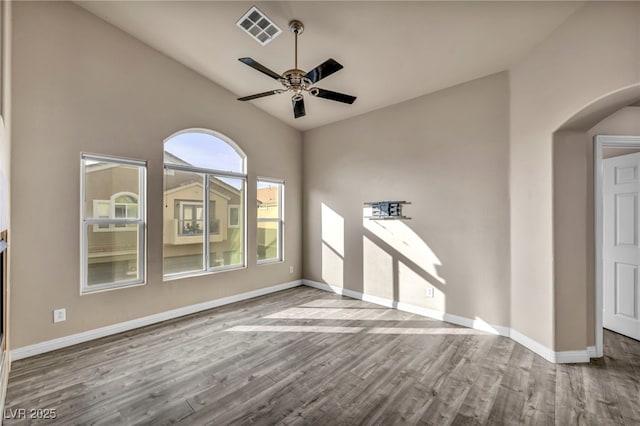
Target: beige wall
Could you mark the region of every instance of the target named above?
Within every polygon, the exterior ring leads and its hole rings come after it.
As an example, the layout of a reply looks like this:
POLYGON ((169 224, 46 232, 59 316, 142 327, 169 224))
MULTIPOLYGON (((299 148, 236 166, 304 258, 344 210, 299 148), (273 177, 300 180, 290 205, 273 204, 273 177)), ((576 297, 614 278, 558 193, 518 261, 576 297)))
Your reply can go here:
MULTIPOLYGON (((582 312, 586 302, 583 296, 576 302, 557 304, 556 297, 559 292, 570 294, 572 290, 555 288, 566 284, 554 281, 553 199, 553 133, 573 115, 598 99, 627 86, 640 83, 640 3, 603 2, 585 4, 533 51, 510 70, 511 103, 510 156, 511 242, 511 323, 513 328, 548 347, 558 350, 584 350, 587 343, 584 325, 577 322, 561 325, 555 315, 558 311, 582 312), (566 325, 567 329, 560 332, 555 331, 566 325)), ((571 277, 571 284, 579 281, 581 276, 571 277)), ((570 167, 583 167, 574 163, 570 167)))
MULTIPOLYGON (((588 346, 595 346, 595 315, 594 214, 593 140, 596 135, 640 135, 640 107, 625 107, 607 117, 588 130, 558 131, 554 136, 554 242, 555 266, 554 271, 556 307, 556 340, 562 343, 564 349, 576 349, 583 345, 585 339, 588 346)), ((606 158, 640 151, 640 148, 604 148, 602 157, 606 158)))
POLYGON ((553 147, 553 178, 554 262, 554 280, 556 284, 554 290, 556 331, 556 342, 562 342, 563 349, 585 349, 587 345, 587 335, 593 335, 586 326, 589 315, 587 309, 589 297, 587 291, 589 286, 587 275, 588 252, 587 219, 587 170, 589 166, 587 159, 587 147, 585 143, 585 133, 576 131, 556 132, 553 147))
POLYGON ((500 73, 354 118, 306 132, 304 136, 304 277, 374 295, 501 325, 509 325, 509 298, 508 131, 508 75, 500 73), (363 221, 363 201, 404 200, 412 202, 403 211, 412 219, 404 221, 363 221), (427 286, 436 287, 435 299, 427 298, 425 294, 427 286))
POLYGON ((14 5, 13 92, 21 94, 13 102, 14 146, 11 157, 14 174, 12 197, 13 218, 12 297, 11 303, 12 347, 16 348, 180 307, 290 281, 300 278, 301 204, 301 138, 300 133, 246 103, 237 102, 234 95, 72 4, 55 2, 37 3, 18 2, 14 5), (177 131, 193 127, 213 129, 227 135, 243 149, 248 158, 248 268, 162 283, 163 140, 177 131), (81 151, 136 158, 148 160, 148 282, 145 286, 79 296, 79 171, 81 151), (255 259, 256 175, 284 178, 287 185, 285 246, 285 263, 257 266, 255 259), (53 325, 52 309, 67 308, 67 321, 53 325), (294 266, 295 274, 289 274, 289 265, 294 266))
MULTIPOLYGON (((617 157, 639 152, 640 152, 640 148, 623 148, 618 147, 614 148, 603 148, 602 158, 604 159, 617 157)), ((640 135, 640 133, 635 133, 632 135, 640 135)))

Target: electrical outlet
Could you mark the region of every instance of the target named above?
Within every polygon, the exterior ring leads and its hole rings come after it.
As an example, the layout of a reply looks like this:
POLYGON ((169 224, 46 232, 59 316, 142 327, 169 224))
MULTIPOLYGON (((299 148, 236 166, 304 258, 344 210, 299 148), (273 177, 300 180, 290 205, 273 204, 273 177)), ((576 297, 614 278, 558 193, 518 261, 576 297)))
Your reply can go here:
POLYGON ((290 274, 293 274, 294 272, 294 267, 292 266, 290 266, 289 271, 290 274))
POLYGON ((427 287, 426 290, 426 297, 431 298, 435 297, 434 296, 434 288, 432 287, 427 287))
POLYGON ((61 322, 66 320, 66 309, 62 308, 63 309, 57 309, 53 311, 53 321, 54 323, 61 322))

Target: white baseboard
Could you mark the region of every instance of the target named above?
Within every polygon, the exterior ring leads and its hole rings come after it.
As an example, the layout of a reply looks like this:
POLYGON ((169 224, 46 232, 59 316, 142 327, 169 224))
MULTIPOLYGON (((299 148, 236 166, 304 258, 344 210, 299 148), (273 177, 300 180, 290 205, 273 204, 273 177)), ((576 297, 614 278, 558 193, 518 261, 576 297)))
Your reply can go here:
POLYGON ((11 361, 15 361, 92 340, 198 312, 303 285, 391 308, 459 325, 510 338, 553 363, 572 363, 589 362, 589 358, 596 357, 595 347, 591 346, 584 350, 556 352, 512 328, 490 324, 480 320, 475 320, 406 303, 370 295, 310 280, 303 279, 264 288, 223 298, 184 307, 72 335, 14 349, 7 353, 11 361))
POLYGON ((589 347, 584 350, 572 351, 562 351, 556 352, 512 328, 508 327, 490 324, 485 322, 422 307, 366 294, 316 281, 303 279, 302 284, 318 289, 335 293, 356 299, 403 311, 475 329, 502 336, 508 337, 549 361, 553 363, 578 363, 589 362, 590 358, 596 356, 595 347, 589 347))
POLYGON ((552 363, 588 363, 591 357, 587 349, 583 350, 565 351, 555 351, 512 328, 510 337, 515 341, 541 356, 552 363))
POLYGON ((326 291, 332 292, 379 305, 439 320, 498 335, 509 336, 509 328, 507 327, 489 324, 480 320, 475 320, 427 308, 421 307, 407 303, 394 301, 376 296, 369 295, 351 290, 342 288, 319 282, 303 279, 302 283, 307 286, 326 291))
POLYGON ((11 362, 92 340, 123 332, 190 314, 237 302, 303 285, 301 280, 294 281, 239 294, 184 307, 104 327, 18 348, 11 350, 10 356, 11 362))

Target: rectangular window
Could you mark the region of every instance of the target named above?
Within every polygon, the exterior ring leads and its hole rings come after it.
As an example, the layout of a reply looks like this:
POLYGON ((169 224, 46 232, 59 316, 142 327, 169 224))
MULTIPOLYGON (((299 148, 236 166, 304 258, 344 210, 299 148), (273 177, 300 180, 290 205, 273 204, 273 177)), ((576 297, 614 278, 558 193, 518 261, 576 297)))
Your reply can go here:
POLYGON ((245 228, 244 224, 245 178, 184 170, 175 166, 165 165, 165 181, 164 242, 163 259, 165 279, 179 278, 205 272, 236 268, 245 266, 245 228))
POLYGON ((258 263, 264 263, 282 261, 283 259, 283 214, 284 182, 270 179, 259 178, 257 182, 257 257, 258 263))
POLYGON ((81 292, 85 293, 119 287, 144 283, 146 214, 145 201, 146 177, 146 162, 85 154, 81 155, 81 187, 82 195, 81 218, 81 251, 82 255, 81 292))

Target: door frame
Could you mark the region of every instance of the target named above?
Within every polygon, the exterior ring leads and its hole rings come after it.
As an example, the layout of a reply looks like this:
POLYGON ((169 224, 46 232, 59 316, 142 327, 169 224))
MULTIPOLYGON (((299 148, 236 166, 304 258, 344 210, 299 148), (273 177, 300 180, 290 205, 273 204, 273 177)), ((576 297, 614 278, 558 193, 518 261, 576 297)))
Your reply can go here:
POLYGON ((594 139, 594 183, 595 231, 595 329, 596 357, 600 357, 604 356, 603 349, 603 286, 604 282, 603 269, 603 205, 604 201, 603 192, 603 148, 616 147, 627 148, 632 147, 636 147, 640 148, 640 136, 625 136, 597 135, 594 139))

